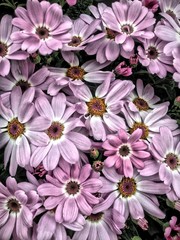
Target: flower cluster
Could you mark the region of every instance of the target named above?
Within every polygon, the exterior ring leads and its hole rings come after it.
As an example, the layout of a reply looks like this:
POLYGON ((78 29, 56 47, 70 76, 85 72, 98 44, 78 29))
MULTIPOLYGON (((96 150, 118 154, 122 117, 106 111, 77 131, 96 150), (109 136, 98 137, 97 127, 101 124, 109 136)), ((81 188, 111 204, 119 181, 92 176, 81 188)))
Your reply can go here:
MULTIPOLYGON (((103 3, 95 3, 89 6, 89 15, 83 13, 76 20, 66 14, 67 6, 78 5, 78 1, 68 1, 62 5, 49 1, 27 0, 25 7, 19 6, 15 9, 15 18, 5 13, 0 22, 0 147, 2 151, 0 166, 6 174, 0 180, 0 239, 5 240, 71 240, 118 240, 126 230, 129 222, 144 230, 148 230, 148 218, 161 222, 167 218, 166 211, 161 205, 161 201, 168 202, 168 206, 180 211, 180 130, 177 122, 169 112, 172 103, 168 99, 163 99, 156 94, 156 85, 170 76, 174 88, 180 88, 180 28, 179 1, 145 0, 114 1, 109 7, 103 3), (143 72, 154 82, 146 82, 143 72)), ((180 227, 176 223, 176 216, 173 216, 170 224, 162 235, 169 239, 178 239, 180 227), (177 231, 177 238, 170 238, 171 230, 177 231)), ((175 101, 178 110, 178 97, 175 101)))

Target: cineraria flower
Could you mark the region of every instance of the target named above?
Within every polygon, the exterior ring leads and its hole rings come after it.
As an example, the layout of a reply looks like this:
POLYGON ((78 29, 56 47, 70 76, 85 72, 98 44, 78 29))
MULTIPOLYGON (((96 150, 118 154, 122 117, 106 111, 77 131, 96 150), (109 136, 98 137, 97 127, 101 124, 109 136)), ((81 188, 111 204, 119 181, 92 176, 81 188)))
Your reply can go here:
MULTIPOLYGON (((178 139, 174 139, 171 130, 167 127, 161 127, 160 130, 160 134, 156 136, 153 137, 151 143, 150 148, 153 155, 156 160, 160 163, 160 167, 157 168, 157 172, 159 172, 159 176, 160 180, 164 182, 166 184, 171 186, 172 190, 174 190, 174 191, 177 196, 179 200, 180 196, 180 190, 179 186, 180 178, 180 147, 179 136, 178 139)), ((168 195, 171 201, 171 195, 172 194, 168 195)))
POLYGON ((0 209, 1 214, 0 217, 0 235, 1 240, 6 240, 11 239, 11 236, 13 236, 13 239, 28 240, 30 236, 29 237, 28 228, 29 230, 31 226, 32 228, 33 219, 33 215, 31 211, 32 206, 38 201, 38 196, 35 192, 31 194, 25 193, 23 190, 19 189, 18 185, 15 179, 11 177, 8 177, 6 181, 6 188, 1 182, 0 185, 0 196, 1 194, 0 209))
POLYGON ((134 87, 133 83, 127 80, 117 80, 115 84, 112 87, 110 86, 111 75, 106 79, 105 79, 103 84, 102 84, 96 89, 94 98, 90 90, 86 85, 79 87, 74 88, 74 95, 82 101, 76 104, 76 109, 80 114, 84 114, 86 127, 90 130, 90 134, 97 140, 106 140, 106 135, 108 131, 114 132, 118 131, 120 127, 124 129, 126 128, 126 126, 123 118, 116 114, 121 112, 121 108, 129 94, 134 87))
POLYGON ((177 218, 176 216, 172 216, 170 221, 169 222, 169 226, 165 228, 164 235, 166 239, 167 240, 179 240, 180 238, 180 224, 177 225, 176 222, 177 224, 177 218), (172 237, 171 235, 172 233, 172 237))
POLYGON ((174 56, 173 65, 176 71, 173 75, 173 79, 178 83, 178 87, 180 88, 180 64, 179 66, 180 58, 180 54, 179 54, 180 52, 177 50, 173 52, 173 58, 174 56))
POLYGON ((180 36, 179 34, 180 30, 180 25, 179 21, 175 21, 171 16, 166 13, 161 13, 161 14, 166 20, 162 22, 165 24, 157 24, 157 26, 155 28, 155 35, 167 43, 166 44, 163 51, 167 56, 171 56, 173 52, 176 48, 180 48, 180 40, 179 42, 180 36))
POLYGON ((112 3, 112 9, 110 8, 105 9, 102 15, 102 18, 109 28, 116 32, 115 41, 117 44, 121 44, 124 51, 129 52, 131 52, 134 48, 134 40, 144 41, 146 39, 150 39, 154 37, 154 33, 150 30, 146 30, 155 23, 155 18, 153 18, 154 14, 150 11, 149 12, 147 7, 142 6, 142 2, 138 0, 133 0, 135 1, 117 2, 112 3))
POLYGON ((22 90, 23 91, 24 91, 30 87, 36 87, 43 83, 46 79, 48 77, 49 73, 48 69, 45 67, 42 68, 35 72, 35 64, 33 64, 28 58, 27 60, 17 61, 11 61, 11 69, 10 74, 5 77, 0 77, 0 89, 6 92, 7 91, 12 91, 13 87, 16 86, 20 86, 22 90))
POLYGON ((76 51, 83 50, 86 46, 88 43, 93 42, 101 37, 102 34, 92 35, 93 34, 97 31, 96 28, 100 23, 100 20, 95 20, 90 23, 90 24, 85 23, 81 18, 74 20, 72 28, 71 32, 70 30, 71 36, 71 40, 66 45, 65 43, 62 50, 65 51, 76 51))
POLYGON ((144 218, 144 210, 150 214, 155 217, 160 218, 160 219, 165 217, 165 214, 159 209, 158 205, 158 201, 154 194, 163 194, 167 193, 170 189, 169 187, 162 183, 158 183, 141 176, 135 172, 132 178, 127 178, 123 175, 119 175, 115 170, 115 168, 108 168, 104 167, 103 172, 105 176, 100 178, 104 186, 98 192, 103 193, 108 197, 98 205, 93 208, 93 213, 97 213, 105 210, 112 206, 113 209, 117 210, 119 214, 124 216, 125 220, 127 219, 130 213, 132 218, 136 220, 144 218))
MULTIPOLYGON (((133 54, 133 50, 129 53, 125 52, 121 47, 121 45, 115 42, 115 38, 117 34, 114 30, 110 29, 107 24, 103 21, 102 22, 98 29, 101 33, 97 37, 101 36, 100 38, 88 44, 85 50, 88 55, 92 55, 96 54, 96 59, 99 63, 103 63, 107 61, 113 61, 117 59, 120 54, 124 57, 129 58, 130 54, 133 54)), ((110 8, 103 3, 98 3, 97 7, 92 5, 88 7, 94 17, 85 14, 81 14, 81 16, 80 16, 83 20, 89 24, 93 21, 94 21, 94 18, 98 19, 102 19, 102 15, 105 9, 110 8)))
POLYGON ((166 77, 167 73, 168 72, 169 72, 173 73, 174 71, 173 64, 172 66, 173 58, 172 56, 166 56, 163 51, 166 44, 166 42, 159 39, 159 38, 156 37, 150 40, 147 40, 143 43, 144 47, 138 46, 139 61, 143 66, 147 67, 148 71, 153 74, 157 74, 160 78, 162 78, 166 77))
POLYGON ((176 19, 180 19, 180 6, 179 2, 180 4, 179 0, 159 0, 159 5, 162 12, 165 13, 169 14, 172 18, 176 19))
POLYGON ((159 4, 158 0, 142 0, 142 5, 146 7, 154 13, 158 10, 159 6, 159 4))
POLYGON ((10 69, 10 61, 8 61, 13 59, 18 60, 22 60, 27 58, 28 57, 28 53, 25 52, 20 50, 21 46, 21 44, 12 42, 12 41, 10 38, 11 33, 16 32, 17 32, 17 28, 12 26, 12 17, 9 15, 4 15, 1 20, 0 23, 0 75, 4 77, 5 76, 9 73, 10 69))
POLYGON ((50 4, 48 1, 28 0, 26 5, 27 9, 20 7, 18 7, 15 11, 17 17, 13 19, 12 23, 20 29, 18 32, 12 34, 11 37, 15 43, 21 43, 21 50, 27 50, 27 52, 32 53, 36 52, 38 50, 40 54, 44 55, 51 54, 52 52, 62 48, 63 44, 69 42, 70 38, 70 34, 68 32, 72 26, 72 22, 67 16, 63 16, 62 8, 58 3, 50 4))
POLYGON ((18 163, 21 167, 25 167, 29 162, 31 154, 31 150, 30 143, 36 146, 44 146, 48 143, 49 139, 47 135, 43 131, 49 127, 49 121, 44 117, 39 116, 35 114, 35 108, 33 102, 35 92, 34 88, 30 88, 22 94, 21 87, 15 87, 12 91, 10 97, 10 106, 8 109, 3 103, 0 99, 0 136, 1 140, 0 147, 1 148, 6 145, 4 155, 4 162, 5 168, 10 160, 9 173, 15 176, 18 163))
POLYGON ((74 234, 72 240, 93 240, 91 239, 97 240, 101 239, 112 240, 118 240, 117 234, 121 234, 122 233, 120 229, 124 228, 124 217, 119 215, 117 211, 116 210, 108 209, 108 210, 101 212, 95 213, 97 214, 92 213, 92 214, 86 217, 86 222, 81 231, 74 234))
POLYGON ((131 111, 135 112, 139 112, 140 115, 144 115, 144 116, 153 109, 154 109, 162 105, 166 105, 169 106, 169 102, 166 102, 157 104, 160 100, 160 98, 155 95, 154 92, 154 88, 149 84, 148 84, 144 87, 143 81, 140 79, 139 78, 136 82, 136 92, 134 91, 131 92, 128 98, 129 100, 128 106, 131 111))
POLYGON ((142 134, 142 130, 140 129, 135 130, 130 136, 125 130, 119 128, 118 134, 116 135, 107 135, 107 140, 101 146, 105 149, 104 156, 108 156, 107 157, 104 162, 104 165, 108 167, 112 167, 113 166, 117 169, 118 169, 120 173, 125 175, 125 177, 133 178, 133 165, 138 169, 142 169, 144 166, 144 162, 142 161, 150 157, 150 153, 148 152, 147 151, 147 146, 140 138, 142 134))
POLYGON ((63 93, 59 93, 58 95, 52 98, 51 105, 45 96, 40 97, 36 99, 35 106, 39 114, 43 117, 47 118, 49 122, 49 127, 45 128, 46 135, 49 139, 49 143, 44 147, 38 147, 34 150, 30 160, 30 166, 37 167, 42 161, 45 170, 51 170, 55 169, 59 161, 61 156, 69 163, 73 164, 79 161, 80 156, 78 150, 84 150, 82 151, 90 150, 91 146, 91 142, 89 138, 80 133, 75 131, 75 127, 83 127, 84 125, 79 118, 73 117, 71 115, 75 112, 75 108, 71 107, 66 107, 66 97, 63 93))
MULTIPOLYGON (((53 96, 57 94, 60 90, 61 89, 66 86, 79 85, 84 85, 86 81, 87 82, 94 83, 101 83, 109 76, 110 72, 111 71, 105 71, 99 70, 107 66, 109 63, 100 64, 94 60, 90 60, 79 66, 79 60, 77 56, 74 53, 70 52, 62 52, 62 55, 65 60, 70 66, 69 68, 58 68, 50 67, 48 68, 50 72, 50 77, 52 77, 52 81, 49 86, 48 89, 48 93, 53 96)), ((111 76, 111 80, 114 80, 114 75, 112 72, 111 76)))
POLYGON ((98 190, 102 187, 102 183, 99 179, 99 174, 93 171, 90 164, 86 164, 81 168, 76 164, 72 165, 72 166, 64 161, 61 161, 60 166, 53 170, 53 177, 46 175, 47 182, 40 185, 37 189, 38 193, 42 196, 46 196, 46 200, 44 201, 44 205, 47 210, 55 210, 55 218, 56 222, 60 223, 65 222, 72 223, 76 221, 79 214, 88 215, 92 214, 92 206, 99 203, 99 199, 92 194, 100 191, 98 190))
POLYGON ((168 108, 167 104, 165 104, 158 107, 156 108, 146 114, 141 116, 138 112, 134 112, 130 111, 128 106, 125 105, 123 109, 122 107, 122 112, 123 112, 128 125, 130 134, 131 134, 138 128, 142 129, 143 133, 141 137, 141 139, 147 140, 150 141, 153 136, 159 133, 159 130, 161 126, 168 126, 172 131, 176 129, 177 129, 178 126, 176 120, 170 118, 167 114, 168 108))
POLYGON ((85 222, 85 220, 80 214, 77 219, 75 223, 67 223, 61 224, 55 221, 55 214, 53 210, 49 210, 51 211, 47 211, 43 216, 42 215, 38 223, 37 228, 34 235, 37 237, 33 240, 50 240, 54 238, 54 239, 63 240, 69 240, 69 238, 67 235, 65 228, 65 226, 70 229, 76 231, 81 231, 85 222))

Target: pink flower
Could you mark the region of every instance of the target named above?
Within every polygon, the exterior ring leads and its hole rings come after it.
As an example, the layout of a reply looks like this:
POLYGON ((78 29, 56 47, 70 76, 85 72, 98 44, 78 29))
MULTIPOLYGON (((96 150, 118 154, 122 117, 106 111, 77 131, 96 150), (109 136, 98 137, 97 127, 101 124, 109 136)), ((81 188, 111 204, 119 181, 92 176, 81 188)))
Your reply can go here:
POLYGON ((28 0, 26 5, 27 9, 20 7, 18 7, 15 11, 17 17, 13 19, 12 23, 20 29, 18 32, 12 34, 11 37, 15 43, 21 43, 21 49, 24 50, 32 54, 38 50, 40 54, 45 55, 50 54, 54 51, 57 51, 58 49, 62 49, 63 44, 69 42, 70 38, 70 34, 68 32, 72 26, 72 22, 67 16, 63 16, 62 7, 58 3, 50 4, 48 1, 28 0))
POLYGON ((131 66, 133 67, 137 66, 137 65, 139 61, 139 56, 136 54, 132 55, 131 54, 129 61, 131 66))
POLYGON ((115 74, 116 73, 119 75, 125 76, 129 76, 132 75, 132 68, 126 65, 126 64, 124 61, 120 63, 116 66, 115 70, 115 74))
POLYGON ((159 2, 160 8, 163 13, 165 13, 169 14, 172 18, 176 19, 180 19, 180 11, 179 11, 180 9, 179 0, 159 0, 159 2))
POLYGON ((180 88, 180 68, 179 64, 180 58, 180 53, 179 49, 178 49, 174 51, 173 54, 174 59, 173 61, 173 65, 176 71, 175 72, 173 75, 173 79, 178 83, 178 87, 180 88))
POLYGON ((51 210, 55 209, 55 218, 56 222, 61 223, 66 222, 71 223, 75 222, 80 214, 86 215, 90 215, 92 212, 92 206, 99 203, 99 199, 92 194, 98 192, 101 187, 102 187, 102 183, 99 179, 99 174, 94 172, 89 164, 84 165, 81 169, 77 164, 71 166, 67 163, 65 161, 61 161, 60 166, 56 168, 53 172, 53 177, 46 175, 47 182, 40 185, 37 189, 38 193, 42 196, 46 196, 46 200, 44 201, 44 205, 47 210, 51 210))
MULTIPOLYGON (((28 192, 23 191, 18 185, 15 179, 11 177, 8 177, 6 181, 6 188, 1 182, 0 185, 0 192, 1 196, 0 209, 1 214, 0 217, 0 232, 1 240, 4 240, 11 239, 11 236, 13 236, 13 239, 19 239, 21 240, 30 239, 29 233, 28 230, 32 227, 33 221, 33 215, 32 210, 33 206, 38 202, 39 197, 36 192, 32 190, 28 192)), ((25 186, 28 186, 28 183, 25 183, 25 186)))
POLYGON ((11 33, 17 33, 17 28, 12 26, 12 17, 9 15, 4 15, 1 20, 0 23, 0 75, 4 77, 5 76, 9 73, 10 69, 10 60, 14 59, 15 60, 22 60, 27 58, 28 57, 28 53, 25 52, 20 50, 21 46, 21 44, 19 43, 14 43, 10 38, 11 33))
POLYGON ((170 226, 166 227, 164 234, 164 237, 165 235, 166 240, 179 240, 180 238, 180 225, 178 224, 177 226, 176 222, 177 224, 177 218, 176 216, 172 216, 170 222, 169 220, 169 225, 170 226), (171 232, 173 231, 174 232, 173 236, 171 236, 171 232), (175 232, 177 233, 175 236, 175 232))
POLYGON ((44 146, 48 144, 49 139, 46 133, 42 132, 50 126, 48 121, 46 117, 42 117, 35 114, 35 106, 32 102, 34 98, 35 92, 34 88, 30 88, 22 94, 21 87, 14 87, 10 95, 9 100, 10 108, 6 107, 0 99, 0 113, 1 117, 0 136, 1 140, 0 147, 1 148, 6 145, 4 155, 4 163, 6 168, 8 163, 10 160, 9 171, 10 175, 14 176, 16 173, 17 165, 24 167, 29 164, 30 157, 32 153, 31 149, 30 144, 37 146, 44 146))
POLYGON ((133 135, 129 135, 125 130, 121 129, 120 128, 117 135, 107 135, 107 140, 103 143, 102 147, 106 150, 103 155, 107 156, 107 157, 104 162, 105 166, 110 167, 114 166, 115 168, 119 170, 120 173, 125 175, 125 177, 129 177, 129 178, 133 177, 133 164, 137 169, 141 169, 145 166, 143 161, 147 158, 151 156, 149 152, 147 152, 147 146, 140 138, 142 134, 142 130, 140 129, 135 130, 132 134, 133 135))
POLYGON ((31 156, 30 163, 31 166, 36 167, 42 162, 45 170, 51 170, 55 169, 59 162, 61 156, 69 163, 73 164, 79 161, 80 157, 79 150, 85 151, 90 150, 91 146, 91 142, 89 138, 79 132, 76 132, 75 128, 84 126, 80 119, 72 116, 76 109, 72 107, 67 107, 66 102, 66 97, 63 93, 59 93, 58 95, 52 98, 51 105, 48 100, 43 96, 36 99, 35 106, 39 114, 43 117, 47 119, 49 123, 49 127, 45 129, 46 133, 43 133, 48 137, 49 141, 47 145, 43 147, 37 147, 33 152, 31 156))
POLYGON ((166 193, 171 189, 163 183, 157 183, 151 179, 149 181, 147 177, 142 177, 135 172, 132 178, 127 177, 120 175, 116 172, 114 167, 110 168, 104 167, 103 171, 104 177, 100 178, 102 182, 103 186, 98 192, 103 193, 106 198, 99 204, 94 207, 93 213, 97 213, 105 210, 111 207, 117 211, 118 211, 119 215, 123 215, 126 221, 130 213, 132 218, 136 220, 144 218, 144 210, 153 216, 159 218, 164 218, 165 214, 159 209, 158 205, 158 201, 154 194, 162 194, 166 193))
POLYGON ((167 77, 166 76, 168 71, 169 72, 174 73, 173 63, 172 65, 173 60, 172 56, 165 56, 167 55, 163 52, 166 45, 166 38, 162 41, 158 38, 156 37, 150 40, 146 40, 144 43, 144 48, 143 48, 140 46, 138 46, 139 61, 143 66, 147 67, 147 69, 150 73, 155 74, 156 74, 161 78, 167 77))
POLYGON ((4 91, 4 92, 8 91, 12 91, 13 87, 16 86, 20 86, 22 90, 23 91, 24 91, 30 87, 35 87, 39 86, 46 80, 49 75, 49 72, 47 68, 46 67, 42 67, 42 68, 36 71, 35 70, 35 64, 33 64, 28 58, 27 60, 11 61, 11 69, 10 74, 5 77, 0 77, 0 89, 4 91))
POLYGON ((106 136, 109 131, 114 132, 118 131, 120 126, 125 130, 126 126, 123 118, 117 114, 120 113, 122 106, 129 94, 135 86, 129 81, 125 80, 122 81, 118 80, 111 86, 110 84, 111 78, 110 74, 109 77, 96 89, 94 98, 89 88, 85 85, 76 87, 73 91, 75 95, 81 101, 76 104, 76 109, 79 113, 84 115, 85 123, 90 132, 90 135, 94 137, 97 140, 105 140, 106 136))
POLYGON ((159 4, 158 0, 142 0, 142 5, 146 7, 154 13, 158 10, 159 4))
POLYGON ((104 238, 102 239, 109 240, 118 240, 117 234, 121 234, 122 233, 120 229, 124 228, 124 217, 118 214, 119 213, 115 210, 109 209, 108 210, 96 213, 97 214, 92 213, 92 214, 86 217, 86 222, 81 231, 75 233, 72 239, 73 240, 78 240, 82 239, 83 240, 99 239, 101 238, 97 236, 100 236, 104 238))
POLYGON ((77 0, 66 0, 67 3, 71 6, 75 5, 77 2, 77 0))

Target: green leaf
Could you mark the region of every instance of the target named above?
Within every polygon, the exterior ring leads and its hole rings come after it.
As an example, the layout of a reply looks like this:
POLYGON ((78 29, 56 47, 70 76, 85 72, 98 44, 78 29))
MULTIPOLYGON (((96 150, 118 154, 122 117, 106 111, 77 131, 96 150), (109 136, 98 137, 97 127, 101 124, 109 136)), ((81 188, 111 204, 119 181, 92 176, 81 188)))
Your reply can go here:
POLYGON ((131 239, 134 240, 142 240, 139 236, 135 236, 131 239))

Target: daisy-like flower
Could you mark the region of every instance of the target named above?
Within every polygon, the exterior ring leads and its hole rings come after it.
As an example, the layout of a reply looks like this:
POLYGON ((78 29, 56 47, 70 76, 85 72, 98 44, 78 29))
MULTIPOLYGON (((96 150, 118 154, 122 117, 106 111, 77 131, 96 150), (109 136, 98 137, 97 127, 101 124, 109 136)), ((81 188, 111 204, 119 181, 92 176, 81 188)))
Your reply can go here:
POLYGON ((161 15, 166 19, 163 21, 163 25, 162 23, 156 25, 154 33, 155 31, 156 36, 166 42, 166 44, 163 51, 168 56, 172 56, 173 51, 177 48, 179 49, 180 47, 180 34, 179 36, 180 29, 180 25, 179 21, 175 21, 169 14, 165 13, 161 13, 161 15))
POLYGON ((49 139, 49 143, 44 147, 37 147, 34 151, 31 157, 30 162, 30 166, 37 167, 42 161, 45 170, 51 170, 55 169, 59 161, 61 156, 69 163, 73 164, 79 161, 80 157, 78 149, 84 151, 90 150, 91 146, 91 142, 89 138, 80 133, 75 131, 75 127, 83 127, 84 125, 80 120, 80 119, 76 117, 72 117, 72 115, 75 111, 75 108, 71 107, 66 107, 66 97, 63 93, 59 93, 57 96, 53 97, 51 103, 43 96, 38 98, 35 103, 36 108, 39 114, 43 117, 47 118, 49 122, 49 127, 45 129, 46 135, 49 139))
POLYGON ((147 151, 147 146, 140 138, 142 135, 142 130, 140 129, 135 130, 130 136, 125 130, 121 129, 120 128, 117 135, 107 135, 107 139, 102 145, 102 146, 105 150, 104 155, 108 157, 104 161, 105 166, 110 167, 115 166, 115 168, 119 170, 120 173, 125 175, 125 177, 133 178, 133 164, 137 169, 141 169, 145 166, 143 160, 150 157, 150 153, 148 152, 147 151))
POLYGON ((21 48, 21 44, 17 43, 15 44, 10 38, 11 33, 16 32, 17 30, 17 28, 12 26, 12 16, 8 15, 4 15, 1 20, 0 23, 0 74, 1 76, 5 76, 9 73, 10 69, 10 61, 8 61, 13 59, 17 60, 20 60, 25 59, 28 57, 28 53, 25 52, 20 50, 21 48))
POLYGON ((90 130, 90 134, 97 140, 105 140, 107 135, 108 131, 113 132, 117 132, 120 127, 126 130, 126 126, 123 118, 117 114, 120 113, 122 105, 123 105, 130 92, 133 90, 134 86, 131 81, 125 80, 121 81, 117 79, 116 83, 112 87, 110 86, 111 75, 106 79, 105 79, 103 84, 98 87, 95 92, 95 96, 93 96, 89 88, 85 85, 74 89, 74 93, 77 98, 82 101, 76 104, 76 109, 80 114, 84 114, 86 127, 90 130))
MULTIPOLYGON (((72 52, 62 52, 62 55, 65 61, 70 65, 69 68, 58 68, 50 67, 48 68, 50 72, 50 78, 52 78, 52 80, 48 88, 48 93, 53 96, 57 94, 58 93, 60 89, 69 85, 71 88, 71 85, 84 85, 86 81, 87 82, 94 83, 102 83, 107 77, 110 73, 110 71, 105 71, 99 70, 107 66, 109 63, 100 64, 94 60, 90 60, 86 62, 80 66, 78 57, 72 52)), ((115 77, 113 73, 111 75, 111 80, 114 80, 115 77)))
POLYGON ((174 56, 173 65, 176 71, 175 72, 173 75, 173 79, 178 83, 178 87, 180 88, 180 67, 179 63, 180 59, 180 52, 177 48, 177 50, 173 52, 173 58, 174 56))
POLYGON ((160 98, 154 94, 154 88, 149 84, 148 83, 145 87, 142 80, 140 79, 139 78, 136 82, 136 92, 135 90, 130 93, 129 97, 129 101, 128 105, 129 109, 133 112, 139 112, 141 116, 142 115, 146 115, 149 112, 158 107, 162 105, 169 105, 169 102, 163 103, 158 103, 160 100, 160 98))
POLYGON ((28 58, 27 60, 17 61, 11 61, 11 70, 9 74, 5 77, 0 77, 0 89, 4 92, 8 91, 12 91, 13 87, 16 86, 20 86, 22 90, 23 91, 24 91, 30 87, 36 87, 42 84, 47 78, 49 74, 49 72, 47 68, 45 67, 42 68, 37 71, 35 71, 35 64, 33 64, 28 58))
POLYGON ((147 7, 142 6, 142 2, 138 0, 133 0, 135 1, 130 1, 122 2, 124 1, 116 2, 112 3, 112 9, 110 8, 105 9, 105 10, 102 15, 102 18, 109 28, 116 32, 115 41, 117 44, 121 44, 124 51, 131 52, 134 48, 134 40, 144 41, 146 39, 150 39, 154 37, 154 33, 150 30, 147 30, 149 27, 154 25, 155 21, 154 17, 153 19, 154 14, 150 11, 149 12, 147 7))
POLYGON ((71 32, 70 32, 72 36, 71 35, 71 40, 66 45, 65 43, 62 50, 65 51, 76 51, 83 50, 86 46, 88 43, 93 42, 101 37, 102 34, 100 33, 96 35, 93 34, 97 31, 96 29, 98 25, 99 25, 101 21, 99 20, 95 20, 93 21, 89 24, 85 23, 81 18, 74 20, 71 32))
POLYGON ((96 213, 97 214, 92 213, 92 214, 86 217, 86 222, 82 230, 78 232, 75 233, 72 239, 73 240, 93 240, 91 239, 97 240, 101 239, 112 240, 118 240, 117 234, 119 235, 122 233, 121 230, 125 225, 124 224, 124 217, 119 215, 117 211, 116 210, 108 209, 108 210, 96 213))
MULTIPOLYGON (((157 134, 159 133, 161 125, 162 126, 167 126, 173 131, 177 129, 178 126, 176 120, 170 118, 167 114, 168 108, 167 104, 165 104, 154 109, 146 114, 141 116, 138 112, 134 112, 130 111, 128 106, 126 104, 123 109, 122 107, 122 113, 123 111, 128 127, 129 125, 129 131, 131 134, 138 128, 142 129, 143 133, 142 134, 141 139, 147 140, 150 142, 152 137, 157 134)), ((175 132, 176 135, 176 130, 175 132)))
MULTIPOLYGON (((28 231, 32 226, 33 220, 33 215, 31 209, 32 208, 34 204, 36 204, 39 198, 35 191, 30 193, 26 193, 18 187, 18 185, 15 179, 11 177, 8 177, 6 181, 6 188, 1 182, 0 185, 0 193, 1 197, 0 208, 1 215, 0 216, 0 235, 2 240, 12 239, 10 238, 13 237, 13 239, 27 240, 31 238, 30 237, 28 231)), ((28 182, 27 185, 28 187, 28 182)))
POLYGON ((171 131, 168 127, 161 127, 160 130, 160 134, 152 138, 151 144, 150 147, 152 153, 155 159, 160 163, 160 167, 156 169, 159 173, 159 176, 160 180, 164 182, 165 184, 170 185, 173 190, 179 199, 180 197, 180 190, 179 186, 180 178, 180 147, 179 136, 176 140, 174 138, 171 131))
POLYGON ((79 213, 85 215, 90 215, 92 212, 92 206, 99 203, 99 199, 92 194, 100 191, 98 190, 102 187, 102 183, 99 179, 99 174, 93 171, 90 164, 86 164, 81 168, 76 164, 71 166, 67 163, 62 160, 60 166, 53 170, 53 177, 46 175, 47 182, 40 185, 37 189, 38 193, 42 196, 46 196, 46 200, 44 201, 44 205, 47 210, 51 210, 54 209, 55 213, 55 219, 57 223, 67 222, 71 223, 75 222, 78 217, 79 213))
POLYGON ((144 218, 144 210, 153 216, 161 219, 165 217, 165 214, 159 209, 158 205, 158 201, 155 194, 165 194, 170 190, 169 186, 162 183, 158 183, 154 181, 147 178, 141 176, 135 172, 132 178, 127 178, 123 175, 119 175, 115 170, 115 168, 108 168, 104 167, 103 171, 104 177, 100 178, 104 186, 98 191, 108 197, 98 205, 93 208, 93 213, 97 213, 105 210, 112 206, 113 209, 117 210, 119 214, 124 216, 125 220, 129 217, 129 213, 132 218, 136 220, 144 218))
POLYGON ((0 147, 1 148, 6 145, 4 155, 4 162, 5 168, 10 160, 9 171, 11 175, 15 175, 18 164, 23 167, 29 164, 30 157, 32 152, 31 151, 30 143, 36 146, 44 146, 48 143, 49 139, 46 133, 42 132, 50 126, 49 122, 46 118, 39 116, 35 113, 35 107, 33 102, 35 91, 33 87, 27 90, 22 94, 21 87, 15 87, 12 91, 10 95, 10 108, 6 107, 0 99, 0 136, 1 140, 0 147))
POLYGON ((17 17, 13 19, 12 23, 20 29, 18 32, 12 34, 11 37, 15 43, 21 43, 21 50, 27 50, 27 52, 32 53, 36 52, 38 50, 40 54, 44 55, 51 54, 52 52, 62 48, 63 44, 69 42, 70 38, 70 34, 68 32, 72 26, 72 22, 67 16, 63 16, 62 7, 58 3, 50 4, 48 1, 28 0, 26 5, 27 9, 20 7, 18 7, 15 11, 17 17))
POLYGON ((167 13, 168 14, 175 19, 180 19, 180 6, 179 2, 180 4, 179 0, 159 0, 159 4, 160 8, 163 13, 167 13))
POLYGON ((162 78, 166 77, 168 71, 169 72, 174 73, 173 63, 172 65, 173 59, 173 57, 171 56, 166 56, 164 52, 163 51, 166 44, 166 42, 156 37, 155 38, 148 40, 147 40, 142 44, 144 45, 143 48, 140 46, 138 46, 139 61, 143 66, 147 67, 148 71, 153 74, 157 74, 160 78, 162 78))

